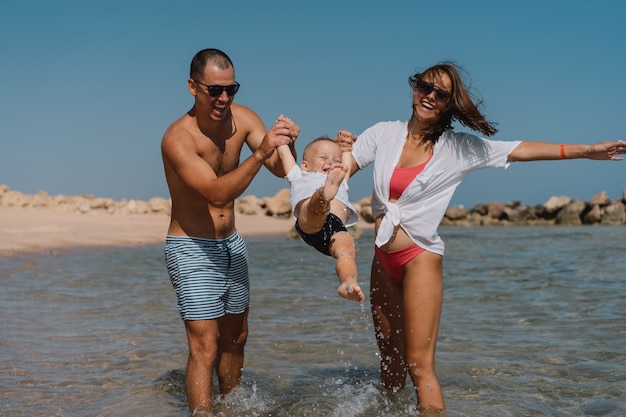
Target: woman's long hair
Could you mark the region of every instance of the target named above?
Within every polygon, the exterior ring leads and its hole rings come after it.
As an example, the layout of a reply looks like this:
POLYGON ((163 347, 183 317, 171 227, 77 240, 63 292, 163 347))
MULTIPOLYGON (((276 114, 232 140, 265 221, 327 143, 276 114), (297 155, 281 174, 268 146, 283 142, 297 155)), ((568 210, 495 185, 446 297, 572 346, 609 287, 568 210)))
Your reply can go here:
POLYGON ((478 106, 482 104, 482 100, 477 100, 477 104, 475 104, 468 90, 465 86, 460 76, 460 71, 455 64, 448 62, 442 62, 431 67, 420 73, 419 72, 409 77, 409 83, 413 89, 417 89, 417 82, 422 79, 427 75, 432 74, 435 78, 442 73, 448 75, 452 84, 451 98, 447 106, 441 113, 437 121, 433 124, 425 135, 425 139, 434 144, 445 130, 451 129, 452 122, 456 120, 465 126, 486 136, 491 136, 497 132, 494 123, 487 120, 483 114, 479 111, 478 106))

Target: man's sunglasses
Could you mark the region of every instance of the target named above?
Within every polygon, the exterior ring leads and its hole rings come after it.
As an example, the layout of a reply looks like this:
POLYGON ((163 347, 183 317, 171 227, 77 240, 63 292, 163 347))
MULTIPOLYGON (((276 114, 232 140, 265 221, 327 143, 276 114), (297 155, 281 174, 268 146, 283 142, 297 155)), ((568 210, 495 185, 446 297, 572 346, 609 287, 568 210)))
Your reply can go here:
POLYGON ((203 86, 207 87, 208 94, 212 97, 217 97, 221 95, 226 90, 227 95, 231 97, 236 94, 240 86, 239 82, 235 82, 235 84, 226 86, 216 85, 208 85, 193 79, 193 81, 203 86))
POLYGON ((433 84, 422 80, 417 80, 416 87, 419 92, 425 95, 429 95, 431 92, 435 91, 435 95, 437 100, 442 103, 447 103, 451 97, 451 93, 437 87, 433 84))

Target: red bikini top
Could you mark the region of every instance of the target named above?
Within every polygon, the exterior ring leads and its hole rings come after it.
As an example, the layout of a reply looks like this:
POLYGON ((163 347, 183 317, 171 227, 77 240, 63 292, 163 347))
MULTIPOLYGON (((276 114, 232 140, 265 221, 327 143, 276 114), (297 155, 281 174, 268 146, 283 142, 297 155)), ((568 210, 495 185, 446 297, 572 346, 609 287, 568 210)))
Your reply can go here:
POLYGON ((395 168, 390 181, 390 185, 389 198, 398 199, 407 187, 425 167, 432 157, 432 153, 427 161, 419 165, 411 167, 401 168, 395 168))

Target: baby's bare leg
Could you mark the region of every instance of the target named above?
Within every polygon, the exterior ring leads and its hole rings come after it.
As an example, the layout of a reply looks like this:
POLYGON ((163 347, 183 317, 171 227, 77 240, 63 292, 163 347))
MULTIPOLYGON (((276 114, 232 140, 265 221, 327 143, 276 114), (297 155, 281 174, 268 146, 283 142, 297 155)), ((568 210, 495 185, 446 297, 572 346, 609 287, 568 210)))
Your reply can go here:
POLYGON ((306 233, 312 234, 318 232, 322 227, 331 208, 331 201, 334 199, 345 176, 346 168, 342 165, 338 164, 330 169, 326 180, 324 186, 314 192, 311 198, 301 204, 300 213, 298 220, 298 226, 306 233))
POLYGON ((336 271, 340 284, 337 291, 340 296, 346 299, 361 302, 365 301, 365 297, 361 288, 358 283, 358 273, 356 263, 356 248, 352 236, 347 232, 342 231, 335 233, 331 239, 330 253, 336 260, 336 271))

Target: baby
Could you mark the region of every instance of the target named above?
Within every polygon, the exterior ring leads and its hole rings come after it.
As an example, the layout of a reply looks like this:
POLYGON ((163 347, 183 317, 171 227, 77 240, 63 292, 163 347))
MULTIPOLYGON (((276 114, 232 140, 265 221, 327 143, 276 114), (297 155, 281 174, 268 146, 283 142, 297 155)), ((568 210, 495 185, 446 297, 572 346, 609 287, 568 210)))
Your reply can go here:
MULTIPOLYGON (((320 137, 307 145, 303 153, 301 165, 298 166, 288 146, 284 145, 277 147, 287 179, 291 185, 291 199, 292 212, 296 220, 295 229, 305 242, 324 254, 336 259, 336 272, 340 282, 337 293, 345 299, 363 302, 365 298, 363 292, 358 283, 358 276, 356 262, 356 248, 353 238, 346 228, 358 222, 358 213, 349 201, 347 183, 351 158, 350 152, 343 152, 335 141, 327 137, 320 137)), ((278 122, 294 123, 291 120, 281 115, 278 122)), ((349 132, 340 131, 339 135, 353 139, 349 132)))

